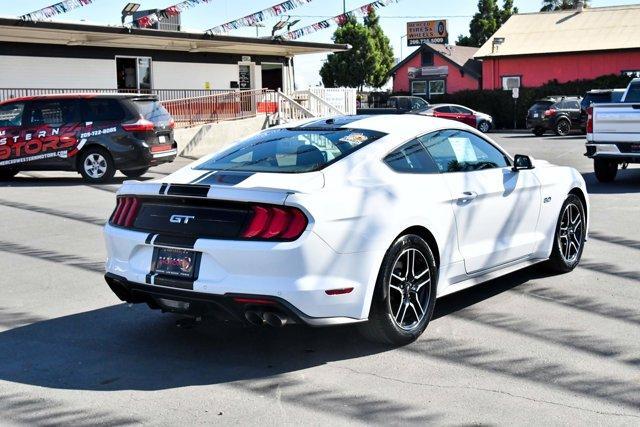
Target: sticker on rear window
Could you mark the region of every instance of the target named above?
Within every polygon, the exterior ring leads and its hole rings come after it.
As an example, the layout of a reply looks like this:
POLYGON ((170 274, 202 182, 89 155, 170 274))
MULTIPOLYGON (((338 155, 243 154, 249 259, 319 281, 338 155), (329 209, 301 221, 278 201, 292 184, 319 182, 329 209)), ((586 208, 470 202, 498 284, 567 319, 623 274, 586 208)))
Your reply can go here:
POLYGON ((358 145, 363 143, 367 141, 369 138, 365 135, 361 133, 352 133, 340 139, 341 142, 345 142, 349 143, 353 145, 358 145))

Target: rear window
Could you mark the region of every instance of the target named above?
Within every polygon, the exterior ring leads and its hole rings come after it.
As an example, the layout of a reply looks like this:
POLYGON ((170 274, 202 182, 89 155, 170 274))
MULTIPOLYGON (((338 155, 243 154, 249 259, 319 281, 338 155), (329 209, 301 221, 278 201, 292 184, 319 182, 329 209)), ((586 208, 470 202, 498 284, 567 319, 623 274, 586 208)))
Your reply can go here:
POLYGON ((552 104, 553 106, 553 102, 549 101, 537 101, 539 102, 535 102, 530 109, 533 110, 539 110, 548 109, 552 104))
POLYGON ((633 84, 635 85, 631 85, 629 89, 625 98, 625 102, 640 102, 640 84, 633 84))
POLYGON ((168 122, 171 118, 170 113, 163 107, 161 103, 155 100, 135 100, 133 102, 137 109, 144 118, 150 121, 155 123, 168 122))
POLYGON ((96 98, 86 100, 87 106, 85 113, 85 120, 89 122, 118 122, 125 119, 126 114, 119 101, 115 99, 103 98, 96 98))
POLYGON ((201 164, 196 168, 203 170, 229 170, 253 172, 282 173, 302 173, 318 170, 347 156, 357 150, 386 135, 386 134, 369 130, 339 128, 335 129, 324 129, 295 128, 268 130, 238 143, 201 164))

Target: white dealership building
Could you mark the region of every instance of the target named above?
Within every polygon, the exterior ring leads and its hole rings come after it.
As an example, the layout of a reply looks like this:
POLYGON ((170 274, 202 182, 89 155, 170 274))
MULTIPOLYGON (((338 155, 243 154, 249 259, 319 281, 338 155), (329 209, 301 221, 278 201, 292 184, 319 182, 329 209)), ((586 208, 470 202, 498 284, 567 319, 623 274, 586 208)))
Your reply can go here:
POLYGON ((83 23, 41 22, 29 22, 16 19, 0 18, 0 99, 16 95, 30 94, 25 89, 65 89, 182 91, 170 97, 194 96, 204 90, 261 89, 281 89, 286 92, 294 89, 294 57, 301 54, 324 53, 346 50, 349 46, 341 45, 288 41, 269 38, 256 38, 210 35, 205 33, 128 28, 120 26, 106 26, 83 23))

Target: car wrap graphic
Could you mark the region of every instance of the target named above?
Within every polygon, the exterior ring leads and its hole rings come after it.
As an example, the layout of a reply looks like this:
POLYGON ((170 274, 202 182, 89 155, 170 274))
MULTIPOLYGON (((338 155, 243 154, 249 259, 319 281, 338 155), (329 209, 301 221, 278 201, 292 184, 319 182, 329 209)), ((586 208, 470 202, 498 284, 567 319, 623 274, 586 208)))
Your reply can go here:
POLYGON ((64 159, 74 157, 82 149, 88 138, 117 132, 117 127, 111 126, 94 130, 92 121, 86 123, 55 127, 45 125, 30 129, 0 128, 0 166, 10 166, 58 157, 64 159))

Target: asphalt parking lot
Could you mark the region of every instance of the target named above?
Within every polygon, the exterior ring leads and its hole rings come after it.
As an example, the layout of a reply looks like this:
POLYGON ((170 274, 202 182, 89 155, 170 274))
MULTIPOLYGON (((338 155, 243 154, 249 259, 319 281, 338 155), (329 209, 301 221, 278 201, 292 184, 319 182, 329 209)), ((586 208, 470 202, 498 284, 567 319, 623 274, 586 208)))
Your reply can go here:
MULTIPOLYGON (((119 302, 102 280, 105 253, 100 227, 113 210, 118 184, 87 186, 77 174, 54 172, 20 174, 14 181, 0 184, 0 290, 0 424, 69 425, 189 424, 232 423, 259 425, 304 424, 414 424, 568 425, 587 424, 640 425, 640 168, 622 171, 614 184, 597 184, 590 161, 584 157, 584 136, 537 137, 521 134, 492 134, 511 154, 525 154, 580 169, 588 184, 592 202, 591 235, 580 267, 566 276, 549 276, 534 267, 437 301, 435 317, 424 336, 411 346, 391 350, 363 342, 352 328, 314 329, 291 327, 279 330, 246 328, 207 323, 192 329, 176 328, 174 317, 149 310, 146 306, 129 307, 119 302)), ((159 177, 189 162, 182 158, 174 164, 157 168, 149 177, 159 177)))

